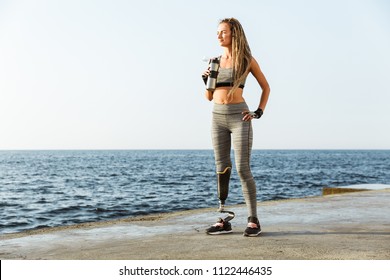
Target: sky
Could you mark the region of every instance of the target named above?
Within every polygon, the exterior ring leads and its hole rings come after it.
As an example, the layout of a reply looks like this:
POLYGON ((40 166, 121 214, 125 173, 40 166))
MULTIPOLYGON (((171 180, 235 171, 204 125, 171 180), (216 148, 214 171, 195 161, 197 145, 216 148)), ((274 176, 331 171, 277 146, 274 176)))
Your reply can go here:
MULTIPOLYGON (((390 3, 385 0, 336 0, 310 1, 266 0, 239 1, 231 0, 217 1, 144 0, 140 1, 100 0, 35 0, 0 0, 0 150, 29 149, 212 149, 210 132, 212 103, 204 98, 204 86, 201 75, 208 65, 202 60, 222 53, 216 35, 219 20, 228 17, 236 17, 243 26, 253 55, 257 60, 271 87, 270 98, 263 118, 253 121, 254 137, 253 149, 390 149, 390 3)), ((243 95, 250 108, 255 110, 259 103, 261 90, 254 77, 249 76, 243 95)))

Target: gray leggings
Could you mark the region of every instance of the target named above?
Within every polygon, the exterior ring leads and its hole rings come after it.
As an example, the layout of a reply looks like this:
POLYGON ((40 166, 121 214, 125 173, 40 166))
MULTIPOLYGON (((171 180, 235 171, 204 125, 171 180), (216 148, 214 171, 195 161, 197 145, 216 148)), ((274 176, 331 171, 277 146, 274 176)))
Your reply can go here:
POLYGON ((250 169, 250 156, 252 147, 253 135, 251 120, 247 122, 242 120, 243 116, 242 111, 249 111, 247 104, 244 102, 237 104, 229 104, 225 105, 219 104, 214 104, 212 124, 212 136, 217 173, 222 173, 228 167, 232 167, 232 164, 230 156, 231 146, 231 136, 233 136, 233 145, 236 169, 241 181, 242 189, 248 211, 248 216, 252 216, 257 217, 256 185, 250 169))

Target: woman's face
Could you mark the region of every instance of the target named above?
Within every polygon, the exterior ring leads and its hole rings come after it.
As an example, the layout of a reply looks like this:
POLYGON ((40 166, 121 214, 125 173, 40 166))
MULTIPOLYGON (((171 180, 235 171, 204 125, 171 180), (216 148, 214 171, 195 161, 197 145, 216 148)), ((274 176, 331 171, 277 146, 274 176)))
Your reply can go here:
POLYGON ((220 23, 217 30, 217 37, 220 44, 220 46, 225 47, 231 46, 232 42, 232 36, 230 26, 228 23, 220 23))

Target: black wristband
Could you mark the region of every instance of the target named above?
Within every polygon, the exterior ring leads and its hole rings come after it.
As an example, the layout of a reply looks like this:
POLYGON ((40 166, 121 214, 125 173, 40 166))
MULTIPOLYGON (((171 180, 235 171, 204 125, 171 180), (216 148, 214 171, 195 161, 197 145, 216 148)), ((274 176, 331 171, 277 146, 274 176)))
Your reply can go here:
POLYGON ((255 111, 253 112, 256 114, 255 118, 258 119, 263 115, 263 110, 260 108, 259 108, 255 111))

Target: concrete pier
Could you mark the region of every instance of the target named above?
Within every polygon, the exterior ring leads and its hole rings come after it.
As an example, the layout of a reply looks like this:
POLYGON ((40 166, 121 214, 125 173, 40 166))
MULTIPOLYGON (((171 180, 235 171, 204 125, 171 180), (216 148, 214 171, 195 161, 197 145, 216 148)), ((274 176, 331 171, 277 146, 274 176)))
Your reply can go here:
POLYGON ((234 233, 215 236, 206 235, 204 230, 216 221, 220 214, 214 209, 204 209, 94 223, 89 223, 66 227, 50 228, 13 234, 0 234, 0 259, 70 259, 77 260, 86 259, 95 260, 99 259, 108 260, 184 259, 193 260, 218 259, 265 259, 272 260, 291 259, 300 260, 343 259, 354 260, 361 259, 390 260, 390 189, 385 188, 360 192, 352 192, 315 197, 263 202, 258 203, 259 216, 263 232, 259 237, 244 237, 242 233, 246 226, 247 215, 245 204, 228 208, 236 213, 236 218, 231 221, 234 233))

